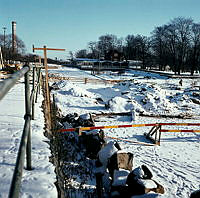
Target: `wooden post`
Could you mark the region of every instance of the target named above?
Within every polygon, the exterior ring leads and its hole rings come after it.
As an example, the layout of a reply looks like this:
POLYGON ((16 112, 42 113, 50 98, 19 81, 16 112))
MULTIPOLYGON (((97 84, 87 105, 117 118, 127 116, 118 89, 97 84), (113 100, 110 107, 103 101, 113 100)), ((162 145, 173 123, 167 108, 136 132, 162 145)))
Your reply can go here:
POLYGON ((48 77, 48 72, 47 57, 47 50, 46 46, 43 47, 44 55, 44 59, 45 75, 45 79, 46 95, 47 103, 48 117, 51 124, 51 118, 50 111, 51 113, 50 102, 50 96, 49 92, 48 77))
POLYGON ((41 60, 41 56, 38 56, 39 60, 39 64, 41 67, 42 63, 41 60))
POLYGON ((154 125, 148 133, 144 133, 144 135, 145 135, 147 139, 151 140, 154 144, 159 145, 160 137, 160 127, 162 126, 158 125, 155 125, 155 127, 154 125), (159 131, 159 136, 157 140, 158 133, 158 129, 159 131), (153 138, 153 136, 155 133, 155 138, 153 138))
POLYGON ((159 125, 159 133, 158 144, 160 147, 161 134, 161 125, 159 125))
MULTIPOLYGON (((45 83, 46 91, 45 89, 46 96, 47 108, 49 121, 51 126, 51 110, 50 95, 48 81, 48 71, 47 56, 47 50, 63 51, 65 51, 65 49, 60 49, 48 48, 45 46, 42 47, 44 48, 35 48, 33 44, 33 53, 36 50, 43 50, 44 54, 44 59, 45 75, 45 83)), ((39 61, 41 64, 41 59, 39 56, 39 61)))

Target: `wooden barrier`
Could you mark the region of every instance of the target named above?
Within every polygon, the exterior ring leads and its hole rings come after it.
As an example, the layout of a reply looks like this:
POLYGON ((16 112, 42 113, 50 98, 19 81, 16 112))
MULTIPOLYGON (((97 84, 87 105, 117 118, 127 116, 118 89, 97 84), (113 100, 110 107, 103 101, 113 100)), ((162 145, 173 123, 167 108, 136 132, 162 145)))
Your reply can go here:
POLYGON ((92 83, 96 83, 109 84, 113 84, 125 81, 123 80, 102 80, 98 79, 84 78, 67 77, 59 76, 53 76, 49 75, 49 80, 68 80, 78 82, 85 83, 83 84, 92 83))

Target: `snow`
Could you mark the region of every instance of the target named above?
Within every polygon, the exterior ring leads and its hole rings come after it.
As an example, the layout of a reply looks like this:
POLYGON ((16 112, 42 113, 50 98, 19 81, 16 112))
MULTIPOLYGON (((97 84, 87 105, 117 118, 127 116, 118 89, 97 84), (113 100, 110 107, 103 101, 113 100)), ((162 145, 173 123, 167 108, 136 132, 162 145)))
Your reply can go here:
MULTIPOLYGON (((62 67, 56 71, 57 75, 68 77, 83 78, 93 78, 105 80, 125 80, 127 81, 115 84, 100 84, 89 83, 85 84, 74 80, 70 82, 74 87, 77 86, 82 90, 81 94, 89 93, 95 97, 86 97, 88 96, 79 97, 61 91, 69 88, 64 87, 59 90, 53 90, 57 104, 63 115, 76 112, 79 115, 87 113, 96 114, 94 113, 125 112, 131 112, 133 109, 137 115, 137 120, 132 120, 131 116, 100 117, 96 123, 96 126, 109 126, 134 123, 134 124, 157 123, 199 123, 200 113, 199 108, 199 104, 193 102, 195 99, 200 100, 199 88, 192 86, 194 81, 198 81, 197 85, 200 85, 199 79, 183 79, 183 86, 178 85, 180 79, 174 78, 170 78, 154 73, 131 70, 127 71, 122 75, 115 75, 111 72, 105 72, 97 76, 90 75, 90 72, 79 70, 75 68, 68 68, 62 67), (164 118, 158 116, 160 115, 167 115, 171 116, 182 115, 188 115, 192 115, 192 119, 164 118), (156 115, 159 117, 139 116, 139 113, 150 115, 156 115), (103 102, 97 102, 96 97, 103 99, 103 102), (110 108, 106 109, 104 104, 110 104, 110 108)), ((134 156, 133 169, 144 164, 151 168, 154 175, 154 180, 164 186, 165 190, 165 195, 156 195, 156 197, 189 197, 192 192, 200 188, 199 184, 200 174, 199 170, 200 162, 199 152, 200 144, 199 146, 200 137, 199 133, 162 133, 160 146, 151 147, 120 141, 119 143, 123 150, 133 153, 134 156)), ((104 133, 108 136, 149 143, 149 140, 146 140, 143 134, 151 129, 151 127, 135 127, 133 128, 115 128, 105 129, 104 133)), ((199 130, 199 126, 194 127, 182 126, 166 126, 162 129, 195 129, 199 130)), ((107 158, 114 152, 102 151, 102 163, 107 164, 107 158)), ((155 193, 149 193, 149 197, 155 197, 155 193)), ((142 196, 133 196, 136 197, 144 197, 142 196)), ((111 140, 107 139, 108 143, 111 140)))
POLYGON ((98 157, 103 166, 106 169, 108 161, 108 160, 112 155, 118 151, 118 150, 115 146, 114 144, 116 143, 112 141, 110 141, 107 145, 100 150, 98 154, 98 157))
MULTIPOLYGON (((15 166, 18 149, 20 142, 24 124, 25 105, 24 102, 24 85, 22 82, 18 82, 8 93, 0 102, 0 110, 1 108, 0 117, 0 183, 0 198, 8 197, 9 190, 15 166)), ((40 95, 38 98, 38 102, 35 106, 35 120, 31 121, 32 123, 32 162, 33 170, 29 171, 25 169, 23 170, 22 185, 20 197, 24 198, 37 197, 45 198, 48 197, 53 198, 57 197, 57 191, 54 183, 56 180, 56 178, 53 165, 49 162, 49 158, 51 154, 49 149, 48 140, 43 134, 44 130, 44 123, 43 114, 41 111, 41 103, 44 98, 40 95)), ((26 167, 26 160, 25 165, 26 167)))
POLYGON ((118 186, 122 185, 120 186, 124 186, 126 185, 126 181, 127 177, 130 172, 130 171, 122 169, 118 169, 120 170, 114 170, 114 173, 112 186, 118 186))
MULTIPOLYGON (((75 68, 59 67, 60 68, 49 70, 50 74, 56 73, 59 76, 79 78, 85 78, 115 80, 125 80, 127 81, 115 84, 91 83, 85 83, 78 81, 61 81, 53 85, 57 85, 57 89, 54 89, 50 92, 55 95, 56 102, 63 115, 76 113, 79 115, 101 113, 118 112, 130 112, 134 110, 134 116, 137 115, 137 119, 132 120, 131 116, 118 116, 99 118, 95 126, 101 126, 129 124, 162 123, 199 123, 200 114, 198 101, 200 100, 200 90, 193 86, 195 80, 191 79, 183 79, 183 86, 179 85, 179 79, 168 78, 154 73, 131 70, 127 71, 122 75, 112 75, 112 72, 106 72, 97 76, 92 76, 89 72, 79 70, 75 68), (150 115, 174 115, 187 114, 192 116, 192 119, 186 119, 153 117, 139 116, 139 113, 150 115), (110 103, 110 108, 106 109, 104 105, 110 103), (98 102, 96 98, 101 98, 104 102, 98 102)), ((119 141, 119 143, 123 150, 133 153, 134 156, 133 169, 144 164, 151 168, 154 174, 154 180, 161 184, 165 189, 165 195, 160 195, 149 193, 148 196, 132 196, 135 197, 189 197, 192 192, 199 189, 200 171, 199 173, 200 161, 199 153, 200 143, 200 133, 174 133, 162 133, 160 146, 146 146, 119 141)), ((0 142, 0 197, 6 197, 8 192, 14 168, 16 157, 24 122, 23 118, 24 114, 24 101, 23 84, 18 83, 0 103, 0 107, 1 111, 0 116, 0 133, 1 137, 0 142)), ((28 171, 24 170, 23 175, 21 197, 57 197, 56 189, 54 185, 55 179, 54 167, 49 161, 50 152, 48 142, 43 133, 44 122, 41 107, 42 96, 41 95, 36 106, 36 119, 32 121, 33 171, 28 171)), ((136 127, 132 128, 109 128, 104 130, 105 135, 108 136, 149 143, 144 136, 144 132, 148 132, 152 127, 136 127)), ((102 150, 99 154, 102 163, 106 166, 108 157, 118 150, 112 146, 112 149, 102 150)), ((191 127, 187 126, 166 126, 162 129, 195 129, 200 130, 198 126, 191 127)), ((113 142, 108 139, 109 145, 113 145, 113 142)), ((198 80, 195 79, 196 85, 200 85, 198 80)))
POLYGON ((142 185, 146 188, 157 188, 157 187, 156 183, 152 180, 148 179, 138 179, 137 182, 142 185))

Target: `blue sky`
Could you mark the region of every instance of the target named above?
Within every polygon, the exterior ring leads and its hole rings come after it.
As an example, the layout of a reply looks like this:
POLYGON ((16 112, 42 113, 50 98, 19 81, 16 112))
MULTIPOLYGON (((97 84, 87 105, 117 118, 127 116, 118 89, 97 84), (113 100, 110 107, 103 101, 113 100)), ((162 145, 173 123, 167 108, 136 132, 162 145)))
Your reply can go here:
MULTIPOLYGON (((48 56, 52 58, 67 58, 69 51, 76 51, 87 47, 87 43, 90 41, 97 41, 99 36, 107 34, 113 34, 119 37, 125 37, 129 34, 142 34, 148 37, 155 27, 168 23, 172 19, 179 16, 190 17, 196 22, 200 22, 200 0, 56 0, 0 0, 0 30, 3 35, 3 27, 7 27, 6 34, 11 33, 11 21, 17 21, 17 35, 26 43, 27 53, 32 53, 32 43, 37 47, 45 46, 55 48, 62 48, 66 49, 66 52, 48 52, 48 56)), ((38 52, 37 52, 37 54, 43 54, 38 52)))

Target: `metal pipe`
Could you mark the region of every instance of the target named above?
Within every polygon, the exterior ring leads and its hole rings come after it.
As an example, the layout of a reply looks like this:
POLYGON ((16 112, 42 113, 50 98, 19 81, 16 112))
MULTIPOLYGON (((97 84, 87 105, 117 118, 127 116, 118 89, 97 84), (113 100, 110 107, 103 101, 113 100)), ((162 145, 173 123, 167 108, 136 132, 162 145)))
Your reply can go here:
POLYGON ((31 101, 32 109, 32 120, 34 120, 35 112, 35 104, 34 106, 35 102, 35 89, 36 89, 35 85, 36 71, 36 67, 33 67, 33 79, 32 90, 33 96, 32 94, 33 97, 31 101))
POLYGON ((22 69, 13 74, 11 77, 0 82, 0 100, 3 99, 3 98, 7 93, 16 83, 19 79, 25 75, 25 72, 26 74, 29 70, 30 69, 28 65, 25 65, 22 69))
POLYGON ((18 198, 19 196, 21 184, 21 181, 24 164, 25 157, 25 153, 27 145, 27 140, 29 132, 30 126, 30 122, 31 118, 30 116, 26 116, 26 118, 25 123, 21 140, 18 152, 15 169, 14 172, 10 189, 8 198, 18 198))
POLYGON ((38 71, 37 78, 38 76, 37 81, 37 87, 36 94, 35 103, 37 103, 38 93, 40 90, 40 86, 41 80, 40 82, 41 74, 41 68, 39 68, 38 71))
MULTIPOLYGON (((31 114, 31 108, 30 91, 30 84, 29 73, 28 71, 25 75, 25 106, 26 108, 25 119, 28 117, 32 117, 31 114)), ((27 141, 26 155, 27 161, 27 170, 31 170, 32 169, 31 164, 31 135, 30 124, 29 127, 29 131, 27 141)))

